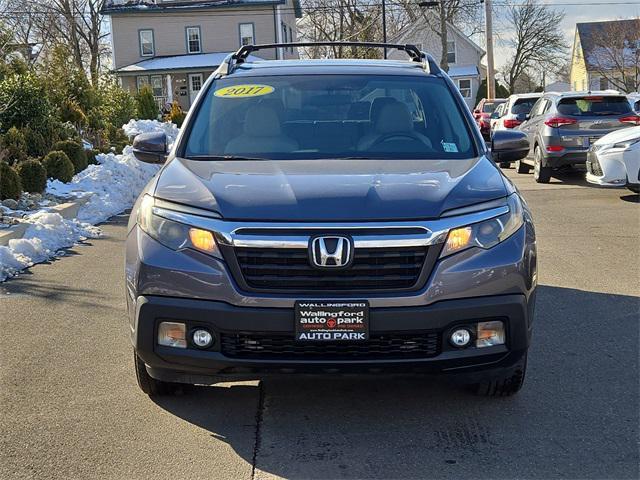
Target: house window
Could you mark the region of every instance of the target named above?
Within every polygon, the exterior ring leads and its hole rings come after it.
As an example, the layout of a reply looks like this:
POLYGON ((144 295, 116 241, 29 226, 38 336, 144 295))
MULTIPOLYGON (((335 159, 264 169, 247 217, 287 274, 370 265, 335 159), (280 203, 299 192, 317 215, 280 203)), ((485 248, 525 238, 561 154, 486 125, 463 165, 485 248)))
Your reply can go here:
POLYGON ((459 79, 458 82, 458 88, 464 98, 471 98, 471 93, 472 83, 471 79, 459 79))
POLYGON ((158 75, 150 76, 151 80, 151 85, 153 92, 153 96, 156 97, 163 97, 164 95, 164 88, 162 76, 158 75))
POLYGON ((187 53, 201 53, 201 34, 200 27, 186 27, 187 47, 187 53))
POLYGON ((606 90, 609 88, 608 83, 608 79, 603 77, 601 77, 599 81, 599 86, 600 90, 606 90))
POLYGON ((138 92, 140 92, 144 86, 149 84, 149 77, 147 76, 137 76, 136 79, 136 84, 138 92))
POLYGON ((255 44, 254 23, 244 23, 239 25, 240 33, 240 46, 244 45, 255 44))
POLYGON ((140 52, 141 56, 152 56, 155 54, 154 45, 154 41, 153 30, 139 30, 139 36, 140 52))
POLYGON ((456 54, 455 41, 447 41, 447 63, 450 64, 455 64, 456 62, 456 54))

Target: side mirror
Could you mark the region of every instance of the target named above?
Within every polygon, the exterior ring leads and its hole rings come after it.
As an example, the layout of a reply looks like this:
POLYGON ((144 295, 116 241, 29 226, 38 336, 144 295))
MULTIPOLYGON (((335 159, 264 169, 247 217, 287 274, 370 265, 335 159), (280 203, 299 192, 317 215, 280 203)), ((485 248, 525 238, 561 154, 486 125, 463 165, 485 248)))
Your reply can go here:
POLYGON ((515 130, 499 130, 494 133, 492 140, 491 147, 492 158, 496 163, 513 162, 524 158, 529 154, 530 146, 527 135, 523 132, 515 130))
POLYGON ((166 161, 167 155, 167 138, 165 133, 158 132, 140 134, 135 137, 133 143, 133 153, 137 160, 145 163, 158 164, 162 164, 166 161))

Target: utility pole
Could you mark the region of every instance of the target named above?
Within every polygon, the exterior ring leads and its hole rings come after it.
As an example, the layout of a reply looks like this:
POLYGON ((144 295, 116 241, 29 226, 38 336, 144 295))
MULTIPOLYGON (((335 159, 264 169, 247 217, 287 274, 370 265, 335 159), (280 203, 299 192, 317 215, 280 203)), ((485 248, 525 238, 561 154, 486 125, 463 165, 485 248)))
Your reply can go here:
MULTIPOLYGON (((387 43, 387 38, 386 17, 386 0, 382 0, 382 14, 383 36, 383 43, 387 43)), ((387 48, 385 47, 383 51, 384 59, 387 59, 387 48)))
POLYGON ((491 4, 492 0, 484 0, 485 5, 486 35, 487 66, 487 97, 490 101, 495 98, 495 79, 494 60, 493 43, 492 20, 492 8, 491 4))

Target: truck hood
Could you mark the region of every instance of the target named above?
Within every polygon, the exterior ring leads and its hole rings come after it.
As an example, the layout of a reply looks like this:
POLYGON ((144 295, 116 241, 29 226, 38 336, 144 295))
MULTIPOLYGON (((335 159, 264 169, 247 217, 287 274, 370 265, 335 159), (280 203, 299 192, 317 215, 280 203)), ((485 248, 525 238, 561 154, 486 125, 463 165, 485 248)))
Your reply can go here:
POLYGON ((226 219, 253 221, 319 221, 332 222, 355 221, 375 221, 436 218, 446 211, 504 197, 506 192, 501 172, 490 160, 483 156, 469 160, 343 160, 229 161, 206 161, 175 158, 165 165, 158 179, 154 195, 158 198, 216 212, 226 219))

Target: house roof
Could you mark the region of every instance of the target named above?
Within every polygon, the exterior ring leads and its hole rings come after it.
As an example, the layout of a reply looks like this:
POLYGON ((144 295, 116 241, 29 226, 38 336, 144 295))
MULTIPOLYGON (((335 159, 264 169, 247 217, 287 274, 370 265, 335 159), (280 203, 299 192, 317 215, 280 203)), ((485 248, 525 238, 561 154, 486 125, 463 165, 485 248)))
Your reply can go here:
MULTIPOLYGON (((411 24, 410 24, 393 36, 391 40, 392 43, 396 42, 397 44, 398 39, 406 37, 407 35, 411 35, 422 29, 427 28, 426 24, 417 21, 411 24)), ((482 55, 486 53, 484 49, 483 49, 473 41, 460 30, 451 23, 447 22, 448 29, 456 34, 466 42, 470 46, 482 55)), ((435 15, 433 12, 427 11, 426 14, 435 15)))
MULTIPOLYGON (((101 10, 102 14, 142 13, 175 12, 185 12, 194 10, 224 8, 241 8, 270 5, 281 5, 286 3, 286 0, 207 0, 183 2, 156 2, 153 0, 106 0, 101 10)), ((293 0, 293 5, 296 18, 301 18, 302 14, 300 0, 293 0)))
POLYGON ((458 77, 462 77, 477 76, 479 75, 479 71, 476 65, 464 65, 460 66, 450 66, 447 73, 451 78, 458 77))
MULTIPOLYGON (((234 52, 218 52, 216 53, 194 54, 184 55, 155 57, 143 60, 139 62, 119 68, 115 72, 123 74, 130 74, 180 70, 207 69, 216 69, 228 55, 234 52)), ((249 56, 249 60, 254 61, 261 59, 255 56, 249 56)))
MULTIPOLYGON (((587 68, 597 63, 595 59, 597 58, 599 48, 598 45, 598 36, 606 37, 611 35, 611 27, 619 28, 624 32, 640 32, 640 19, 629 19, 627 20, 620 20, 596 22, 576 23, 576 34, 579 35, 580 42, 580 46, 582 50, 582 55, 585 60, 587 68)), ((640 40, 640 33, 637 33, 637 37, 633 40, 640 40)))

